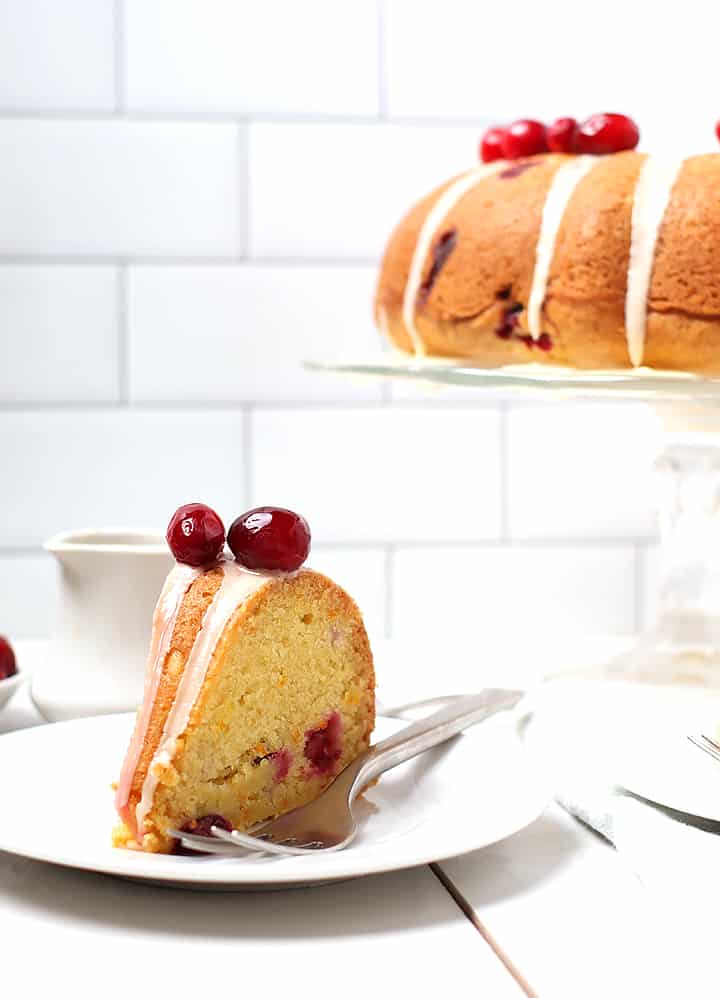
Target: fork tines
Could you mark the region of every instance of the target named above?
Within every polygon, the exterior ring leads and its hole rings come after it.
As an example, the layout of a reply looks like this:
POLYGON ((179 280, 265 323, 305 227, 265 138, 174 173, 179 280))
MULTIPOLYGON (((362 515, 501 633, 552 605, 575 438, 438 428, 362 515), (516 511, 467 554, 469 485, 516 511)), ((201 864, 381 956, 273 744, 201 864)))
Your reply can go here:
POLYGON ((712 757, 716 761, 720 762, 720 743, 714 739, 704 734, 698 735, 688 735, 688 740, 694 745, 712 757))

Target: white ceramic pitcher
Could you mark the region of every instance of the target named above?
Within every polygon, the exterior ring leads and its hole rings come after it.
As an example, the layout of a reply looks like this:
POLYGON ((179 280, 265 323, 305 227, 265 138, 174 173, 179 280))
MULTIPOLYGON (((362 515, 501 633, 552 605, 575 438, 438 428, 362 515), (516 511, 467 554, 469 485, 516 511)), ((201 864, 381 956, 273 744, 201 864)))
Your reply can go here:
POLYGON ((89 528, 56 535, 44 545, 58 559, 60 570, 59 602, 56 623, 46 666, 37 673, 32 686, 32 697, 40 712, 49 720, 62 720, 105 713, 135 710, 141 701, 153 610, 165 577, 174 562, 161 531, 120 528, 89 528))

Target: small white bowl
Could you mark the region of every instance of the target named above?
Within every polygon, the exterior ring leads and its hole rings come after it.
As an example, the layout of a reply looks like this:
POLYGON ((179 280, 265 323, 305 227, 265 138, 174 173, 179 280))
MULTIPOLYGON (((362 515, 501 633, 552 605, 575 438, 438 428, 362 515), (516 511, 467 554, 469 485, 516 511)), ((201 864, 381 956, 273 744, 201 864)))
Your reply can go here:
POLYGON ((14 692, 25 682, 29 679, 29 673, 26 671, 19 671, 14 675, 4 679, 0 679, 0 710, 4 707, 10 699, 14 692))

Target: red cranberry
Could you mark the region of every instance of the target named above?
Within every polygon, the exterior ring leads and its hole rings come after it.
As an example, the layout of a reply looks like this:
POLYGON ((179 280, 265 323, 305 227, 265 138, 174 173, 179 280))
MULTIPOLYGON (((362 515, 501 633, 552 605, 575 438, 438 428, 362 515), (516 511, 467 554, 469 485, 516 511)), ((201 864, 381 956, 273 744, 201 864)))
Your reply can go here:
POLYGON ((211 827, 216 826, 228 832, 232 831, 232 825, 222 816, 215 814, 209 814, 199 818, 191 819, 181 826, 180 831, 194 834, 200 836, 211 837, 211 827))
POLYGON ((580 125, 577 135, 577 149, 580 153, 602 155, 633 149, 637 146, 639 139, 639 129, 633 120, 625 115, 610 113, 600 113, 592 116, 580 125))
POLYGON ((578 124, 575 118, 569 117, 562 117, 555 120, 547 129, 547 143, 551 152, 571 154, 576 152, 578 124))
POLYGON ((217 560, 223 549, 225 538, 224 526, 219 516, 209 507, 201 503, 191 503, 179 507, 171 519, 166 532, 166 539, 175 559, 179 562, 197 567, 208 565, 217 560))
POLYGON ((12 648, 8 640, 0 635, 0 680, 8 678, 16 674, 17 670, 15 656, 12 648))
POLYGON ((516 159, 541 153, 547 152, 548 147, 545 127, 541 122, 527 119, 522 119, 512 123, 504 132, 501 139, 501 145, 504 157, 508 159, 516 159))
POLYGON ((505 130, 496 126, 487 130, 484 134, 481 140, 479 151, 480 158, 483 163, 489 163, 499 159, 503 158, 502 139, 505 130))
POLYGON ((720 119, 716 124, 715 128, 715 132, 716 136, 720 142, 720 119))
POLYGON ((253 509, 243 514, 234 521, 228 533, 228 543, 237 560, 247 568, 258 571, 294 571, 302 565, 308 556, 311 536, 307 521, 297 513, 278 507, 267 506, 253 509))
MULTIPOLYGON (((204 837, 212 837, 211 828, 216 826, 230 833, 233 829, 232 825, 222 816, 215 814, 209 814, 199 818, 190 820, 181 826, 180 831, 204 837)), ((175 840, 173 851, 175 855, 192 856, 206 856, 206 853, 184 846, 179 840, 175 840)))
POLYGON ((321 728, 309 730, 305 734, 305 740, 304 755, 311 763, 316 772, 322 774, 331 772, 342 754, 342 718, 338 711, 334 711, 328 718, 326 726, 321 728))

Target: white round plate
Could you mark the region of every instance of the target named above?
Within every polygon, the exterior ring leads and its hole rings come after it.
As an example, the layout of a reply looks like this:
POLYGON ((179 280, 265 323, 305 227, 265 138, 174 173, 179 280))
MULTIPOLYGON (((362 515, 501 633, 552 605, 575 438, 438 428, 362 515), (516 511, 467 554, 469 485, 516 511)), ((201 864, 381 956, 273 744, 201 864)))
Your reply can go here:
MULTIPOLYGON (((519 740, 513 715, 501 715, 384 775, 365 796, 365 816, 359 836, 349 849, 335 853, 294 857, 209 858, 146 854, 116 849, 109 844, 115 817, 110 784, 119 770, 135 716, 125 714, 82 719, 19 731, 0 738, 0 795, 6 815, 22 815, 22 820, 0 822, 0 849, 47 862, 114 875, 201 889, 268 889, 315 884, 410 867, 458 855, 495 843, 528 825, 541 813, 548 800, 519 740), (38 779, 27 780, 27 773, 41 774, 38 779)), ((406 722, 378 717, 376 740, 402 728, 406 722)))
POLYGON ((579 679, 550 682, 537 694, 536 710, 526 734, 529 749, 543 758, 553 772, 558 786, 562 787, 562 774, 576 781, 585 773, 587 780, 618 785, 649 801, 697 817, 720 822, 720 765, 688 741, 687 735, 705 733, 715 738, 720 727, 720 691, 579 679))

